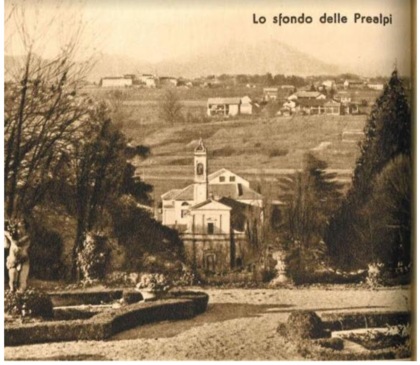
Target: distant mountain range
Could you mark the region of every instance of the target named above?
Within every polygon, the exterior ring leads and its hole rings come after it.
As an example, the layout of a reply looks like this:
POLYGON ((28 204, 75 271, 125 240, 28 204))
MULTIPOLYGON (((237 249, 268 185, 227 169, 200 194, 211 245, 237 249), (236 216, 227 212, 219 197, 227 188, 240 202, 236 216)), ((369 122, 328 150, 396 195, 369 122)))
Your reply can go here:
MULTIPOLYGON (((128 56, 105 54, 98 55, 96 62, 87 76, 88 80, 92 82, 99 82, 102 76, 119 76, 125 74, 134 74, 151 73, 161 76, 170 76, 192 78, 211 75, 232 74, 263 74, 267 73, 304 76, 315 75, 335 75, 350 72, 361 74, 369 74, 362 64, 357 70, 341 65, 330 64, 278 41, 265 41, 252 44, 244 42, 231 42, 218 49, 210 49, 200 54, 186 54, 181 57, 154 63, 141 60, 128 56)), ((19 57, 5 55, 5 80, 9 79, 7 71, 19 57)))
POLYGON ((222 48, 216 49, 197 55, 186 55, 181 58, 154 63, 146 62, 129 57, 105 54, 100 57, 88 76, 89 80, 98 82, 103 76, 116 76, 129 73, 152 73, 162 76, 171 76, 191 78, 201 76, 227 74, 264 74, 268 72, 275 74, 281 74, 306 76, 311 75, 334 75, 346 71, 335 65, 329 64, 282 43, 274 41, 269 41, 256 44, 231 43, 222 48))

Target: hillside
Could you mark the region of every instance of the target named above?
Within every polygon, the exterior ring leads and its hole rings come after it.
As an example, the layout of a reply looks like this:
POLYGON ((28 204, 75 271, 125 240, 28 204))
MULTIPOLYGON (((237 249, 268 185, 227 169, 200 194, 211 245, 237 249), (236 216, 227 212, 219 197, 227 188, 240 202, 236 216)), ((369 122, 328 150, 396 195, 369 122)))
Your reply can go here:
POLYGON ((362 137, 362 130, 367 116, 341 116, 337 117, 325 116, 289 117, 242 119, 195 124, 188 124, 173 126, 157 125, 146 127, 133 124, 126 128, 126 133, 137 143, 142 143, 151 147, 152 156, 146 160, 137 162, 138 174, 146 181, 155 186, 155 199, 159 200, 160 194, 171 188, 180 188, 191 182, 192 174, 193 149, 200 136, 204 139, 209 151, 209 168, 211 172, 224 167, 249 179, 254 186, 260 181, 265 181, 275 185, 276 178, 300 168, 303 154, 310 151, 328 162, 330 169, 338 173, 341 180, 349 182, 359 150, 357 144, 362 137))
POLYGON ((168 75, 189 78, 211 75, 230 74, 263 74, 267 73, 305 76, 310 75, 321 75, 325 74, 332 75, 338 74, 342 71, 338 66, 329 64, 278 41, 267 41, 258 43, 230 43, 219 49, 215 50, 210 49, 205 53, 191 55, 189 54, 178 58, 155 63, 124 56, 101 54, 88 76, 88 81, 99 82, 100 78, 106 76, 115 76, 132 73, 153 73, 162 76, 168 75))
POLYGON ((176 60, 172 63, 163 63, 156 65, 160 73, 165 73, 180 76, 194 77, 206 75, 235 74, 264 74, 268 72, 275 74, 281 74, 305 76, 310 75, 320 75, 325 74, 332 75, 340 73, 339 67, 325 63, 316 58, 278 41, 266 41, 264 42, 247 44, 246 42, 234 43, 233 42, 218 50, 209 50, 206 54, 201 54, 186 60, 176 60))

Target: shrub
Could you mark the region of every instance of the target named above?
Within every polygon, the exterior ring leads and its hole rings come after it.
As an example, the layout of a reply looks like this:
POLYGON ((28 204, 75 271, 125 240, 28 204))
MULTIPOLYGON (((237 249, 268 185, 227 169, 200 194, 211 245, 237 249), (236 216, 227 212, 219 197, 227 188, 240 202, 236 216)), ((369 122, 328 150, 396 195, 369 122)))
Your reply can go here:
MULTIPOLYGON (((283 330, 286 337, 290 339, 298 341, 302 339, 315 339, 324 337, 325 335, 324 327, 321 319, 315 312, 311 311, 295 311, 290 314, 283 330)), ((280 332, 280 327, 277 331, 280 332)))
POLYGON ((276 270, 272 268, 265 268, 260 271, 261 276, 261 280, 263 283, 267 283, 274 279, 275 278, 277 274, 277 270, 276 270))
POLYGON ((192 271, 184 271, 173 281, 174 286, 187 286, 198 285, 201 283, 200 276, 199 274, 192 271))
POLYGON ((375 262, 368 265, 368 269, 367 273, 366 282, 370 287, 377 287, 384 283, 382 281, 383 272, 384 264, 375 262))
POLYGON ((339 338, 323 338, 316 340, 316 342, 315 343, 324 348, 326 348, 340 351, 343 350, 344 346, 344 344, 343 339, 339 338))
POLYGON ((65 271, 65 267, 62 261, 63 244, 63 240, 59 233, 56 231, 47 227, 43 221, 42 223, 31 225, 31 245, 30 249, 31 267, 31 275, 39 279, 48 280, 53 280, 58 278, 62 278, 65 271))
POLYGON ((274 148, 270 150, 269 149, 268 154, 270 158, 274 157, 278 157, 285 156, 289 153, 288 149, 284 149, 274 148))
POLYGON ((110 249, 108 245, 107 238, 96 234, 88 233, 84 242, 81 250, 78 255, 78 264, 83 274, 84 282, 90 282, 105 278, 106 268, 110 258, 110 249))
POLYGON ((5 295, 4 310, 6 314, 24 317, 32 317, 53 318, 53 305, 51 299, 48 295, 41 291, 33 289, 29 289, 23 292, 18 292, 6 291, 5 295))
POLYGON ((157 274, 147 273, 149 274, 144 274, 141 276, 139 281, 136 286, 139 289, 144 289, 152 291, 167 291, 171 288, 172 284, 172 281, 167 277, 163 274, 157 274))
POLYGON ((129 304, 135 303, 140 301, 143 299, 142 295, 138 292, 131 290, 124 290, 122 296, 124 303, 129 304))

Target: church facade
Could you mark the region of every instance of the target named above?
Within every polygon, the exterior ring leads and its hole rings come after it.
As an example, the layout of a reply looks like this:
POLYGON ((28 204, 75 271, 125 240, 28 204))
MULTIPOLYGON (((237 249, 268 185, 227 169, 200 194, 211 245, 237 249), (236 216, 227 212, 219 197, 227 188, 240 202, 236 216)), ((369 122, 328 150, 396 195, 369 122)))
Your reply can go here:
POLYGON ((208 172, 208 166, 207 149, 201 139, 194 151, 194 183, 182 189, 173 189, 162 195, 162 224, 177 229, 182 237, 189 261, 197 269, 209 272, 223 272, 242 267, 252 260, 252 250, 245 235, 250 216, 258 216, 263 204, 262 196, 251 188, 249 182, 236 174, 224 168, 210 174, 208 172))

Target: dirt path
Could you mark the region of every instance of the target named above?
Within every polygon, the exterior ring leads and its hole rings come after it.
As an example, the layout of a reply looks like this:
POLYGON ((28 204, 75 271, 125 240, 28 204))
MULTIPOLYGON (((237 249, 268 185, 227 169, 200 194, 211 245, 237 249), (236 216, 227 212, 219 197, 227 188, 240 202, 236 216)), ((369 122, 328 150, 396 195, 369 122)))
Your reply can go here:
POLYGON ((86 341, 7 347, 5 351, 5 359, 46 360, 266 360, 299 359, 299 355, 286 348, 276 333, 276 328, 280 322, 285 321, 290 311, 296 309, 312 309, 320 313, 324 311, 349 310, 365 311, 370 310, 407 310, 410 299, 408 289, 398 289, 370 290, 337 288, 325 289, 304 289, 243 290, 239 289, 224 290, 216 289, 205 290, 210 294, 209 306, 206 313, 190 320, 153 324, 140 327, 118 334, 109 340, 100 342, 86 341))

